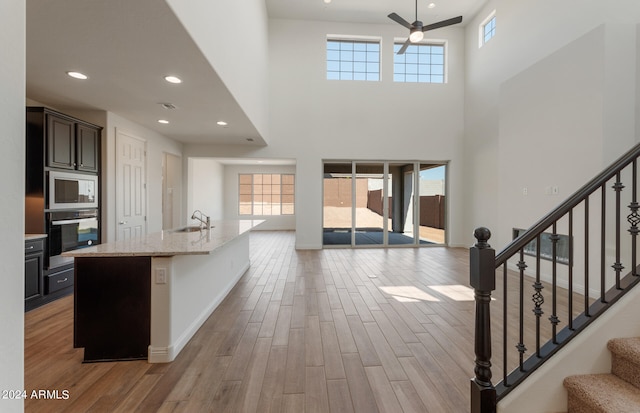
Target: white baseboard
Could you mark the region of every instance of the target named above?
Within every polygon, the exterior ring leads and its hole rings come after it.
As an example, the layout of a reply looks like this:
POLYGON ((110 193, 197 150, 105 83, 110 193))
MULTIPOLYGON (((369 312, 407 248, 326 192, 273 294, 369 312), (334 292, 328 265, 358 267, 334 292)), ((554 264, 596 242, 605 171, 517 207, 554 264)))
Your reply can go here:
POLYGON ((170 349, 167 347, 152 347, 151 344, 148 348, 148 363, 164 363, 172 361, 176 356, 172 355, 170 349))

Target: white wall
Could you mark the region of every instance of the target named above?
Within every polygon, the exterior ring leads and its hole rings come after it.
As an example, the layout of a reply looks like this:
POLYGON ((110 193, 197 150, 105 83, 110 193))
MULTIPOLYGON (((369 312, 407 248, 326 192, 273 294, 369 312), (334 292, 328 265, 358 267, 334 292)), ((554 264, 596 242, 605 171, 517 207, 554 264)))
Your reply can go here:
POLYGON ((537 62, 500 85, 499 98, 499 122, 498 126, 499 142, 498 155, 499 191, 497 211, 501 219, 494 240, 503 235, 509 235, 512 227, 527 228, 594 176, 602 169, 603 126, 604 29, 602 25, 592 31, 537 62), (556 195, 548 195, 546 189, 551 186, 558 186, 560 193, 556 195))
MULTIPOLYGON (((2 264, 2 288, 0 288, 0 330, 3 334, 0 343, 0 390, 24 390, 24 208, 25 130, 25 0, 8 0, 0 3, 0 94, 0 133, 3 149, 0 155, 0 175, 8 179, 2 179, 2 197, 0 197, 0 230, 2 234, 0 241, 0 260, 2 264)), ((19 399, 8 400, 0 398, 0 412, 21 412, 23 408, 23 400, 19 399)))
POLYGON ((210 216, 211 220, 219 220, 224 218, 224 213, 223 200, 225 195, 224 190, 224 166, 215 160, 207 158, 188 158, 188 204, 185 217, 190 224, 198 224, 198 221, 191 221, 190 218, 195 210, 199 210, 206 215, 210 216))
POLYGON ((557 2, 548 0, 524 1, 493 0, 489 2, 467 27, 466 42, 465 155, 468 198, 467 227, 488 226, 493 232, 491 243, 499 252, 511 238, 511 227, 528 227, 636 143, 636 24, 640 19, 640 3, 621 0, 604 3, 592 0, 557 2), (495 8, 497 21, 496 37, 478 49, 478 25, 495 8), (549 197, 543 190, 552 184, 560 188, 559 196, 549 197), (528 196, 523 196, 523 187, 529 188, 528 196))
POLYGON ((238 176, 242 173, 263 173, 296 174, 296 167, 292 165, 271 166, 267 165, 262 166, 258 165, 226 165, 224 168, 224 204, 225 218, 230 219, 262 219, 266 221, 255 230, 295 230, 295 215, 263 216, 239 216, 238 211, 238 193, 239 187, 238 176))
POLYGON ((123 130, 134 136, 146 140, 147 162, 147 233, 156 232, 162 230, 162 165, 164 152, 182 156, 182 144, 132 122, 115 113, 107 112, 106 121, 102 134, 102 180, 103 184, 102 221, 102 242, 115 242, 116 228, 115 151, 116 147, 116 129, 123 130))
POLYGON ((430 32, 434 39, 448 39, 448 84, 401 84, 392 82, 392 46, 395 37, 406 35, 403 29, 393 25, 349 24, 306 21, 270 20, 269 24, 270 124, 269 146, 263 148, 197 145, 185 145, 186 156, 282 158, 294 159, 296 163, 296 248, 322 248, 322 159, 450 161, 451 244, 469 244, 460 234, 471 231, 462 227, 463 195, 462 155, 464 80, 464 30, 457 26, 430 32), (382 38, 382 82, 326 81, 326 34, 378 36, 382 38))
POLYGON ((262 137, 267 141, 269 136, 268 101, 268 52, 267 43, 268 35, 266 6, 264 0, 236 1, 218 1, 198 0, 192 1, 166 0, 218 75, 223 81, 262 137), (249 28, 250 36, 243 33, 249 28))

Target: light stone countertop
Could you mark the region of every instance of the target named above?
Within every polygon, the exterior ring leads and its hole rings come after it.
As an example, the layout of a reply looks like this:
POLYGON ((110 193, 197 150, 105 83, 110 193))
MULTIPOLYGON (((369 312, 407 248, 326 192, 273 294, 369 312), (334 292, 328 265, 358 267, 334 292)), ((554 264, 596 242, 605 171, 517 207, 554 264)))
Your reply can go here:
POLYGON ((71 257, 106 257, 129 256, 164 256, 187 255, 203 255, 208 254, 262 223, 265 220, 220 220, 211 222, 212 228, 208 230, 189 232, 180 232, 176 230, 170 230, 153 233, 141 237, 101 244, 76 250, 65 252, 61 255, 71 257))
POLYGON ((47 234, 26 234, 24 235, 25 241, 40 239, 47 238, 47 234))

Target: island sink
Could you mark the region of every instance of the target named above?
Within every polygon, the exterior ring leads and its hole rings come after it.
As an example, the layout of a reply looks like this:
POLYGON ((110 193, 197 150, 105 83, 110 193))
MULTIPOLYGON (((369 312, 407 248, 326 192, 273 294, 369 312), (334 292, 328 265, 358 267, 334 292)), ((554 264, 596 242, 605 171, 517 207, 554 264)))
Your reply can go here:
MULTIPOLYGON (((186 226, 188 227, 180 228, 172 231, 175 232, 195 232, 200 231, 207 230, 207 229, 200 226, 186 226)), ((215 226, 211 226, 208 229, 212 229, 216 227, 215 226)))

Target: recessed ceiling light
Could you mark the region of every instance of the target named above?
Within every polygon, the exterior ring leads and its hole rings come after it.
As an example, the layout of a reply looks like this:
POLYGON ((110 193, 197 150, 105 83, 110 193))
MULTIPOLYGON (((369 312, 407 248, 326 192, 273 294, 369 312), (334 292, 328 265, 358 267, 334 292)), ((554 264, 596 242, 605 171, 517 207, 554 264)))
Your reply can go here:
POLYGON ((169 75, 164 77, 164 79, 168 82, 176 84, 182 83, 182 81, 181 79, 177 77, 172 75, 169 75))
POLYGON ((158 123, 165 124, 169 124, 169 121, 164 119, 160 119, 159 121, 158 119, 158 123))
POLYGON ((324 0, 324 3, 328 4, 331 3, 332 0, 324 0))
POLYGON ((428 8, 431 9, 436 7, 436 4, 432 2, 433 3, 429 3, 428 6, 428 8))
POLYGON ((169 110, 174 110, 178 108, 173 104, 171 103, 166 102, 168 103, 159 103, 163 108, 169 110))
POLYGON ((218 120, 217 125, 222 126, 227 126, 228 124, 227 122, 223 121, 219 121, 218 120))
POLYGON ((87 78, 89 77, 82 73, 73 71, 70 71, 66 72, 68 76, 78 79, 83 80, 89 79, 87 78))

